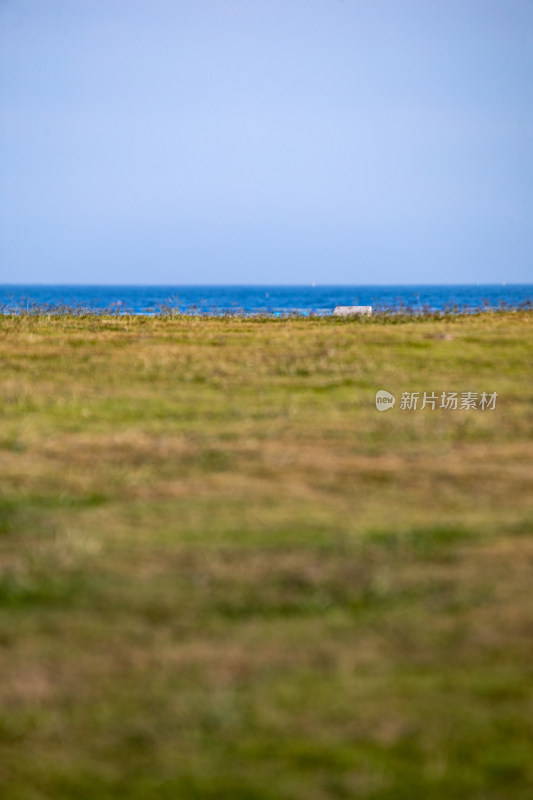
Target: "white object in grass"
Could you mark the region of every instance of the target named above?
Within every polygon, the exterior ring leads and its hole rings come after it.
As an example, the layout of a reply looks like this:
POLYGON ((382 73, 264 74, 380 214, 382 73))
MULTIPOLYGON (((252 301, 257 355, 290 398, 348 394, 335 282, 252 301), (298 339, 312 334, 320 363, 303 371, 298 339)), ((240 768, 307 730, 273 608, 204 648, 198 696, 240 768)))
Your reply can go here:
POLYGON ((356 305, 354 306, 337 306, 333 312, 335 316, 365 315, 372 315, 372 306, 362 306, 356 305))

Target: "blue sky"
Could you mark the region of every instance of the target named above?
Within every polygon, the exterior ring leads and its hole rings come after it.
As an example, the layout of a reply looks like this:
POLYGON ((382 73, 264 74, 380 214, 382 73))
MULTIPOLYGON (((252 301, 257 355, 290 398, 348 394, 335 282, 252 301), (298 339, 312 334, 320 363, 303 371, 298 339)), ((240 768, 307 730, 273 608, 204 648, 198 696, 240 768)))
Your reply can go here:
POLYGON ((0 0, 1 181, 0 282, 60 283, 472 283, 533 282, 533 1, 525 0, 152 0, 0 0))

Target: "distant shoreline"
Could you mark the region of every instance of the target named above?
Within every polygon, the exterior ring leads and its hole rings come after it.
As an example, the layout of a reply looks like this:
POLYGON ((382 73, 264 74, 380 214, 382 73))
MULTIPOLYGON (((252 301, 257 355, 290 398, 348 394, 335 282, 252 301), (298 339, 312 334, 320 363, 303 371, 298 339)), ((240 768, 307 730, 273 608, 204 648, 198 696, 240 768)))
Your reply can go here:
POLYGON ((0 285, 0 312, 29 312, 64 313, 70 310, 87 313, 140 314, 152 315, 157 314, 246 315, 257 314, 280 316, 289 314, 322 316, 332 314, 336 306, 372 306, 374 313, 382 313, 469 312, 476 310, 501 308, 518 309, 533 305, 533 284, 479 285, 313 286, 128 286, 0 285))

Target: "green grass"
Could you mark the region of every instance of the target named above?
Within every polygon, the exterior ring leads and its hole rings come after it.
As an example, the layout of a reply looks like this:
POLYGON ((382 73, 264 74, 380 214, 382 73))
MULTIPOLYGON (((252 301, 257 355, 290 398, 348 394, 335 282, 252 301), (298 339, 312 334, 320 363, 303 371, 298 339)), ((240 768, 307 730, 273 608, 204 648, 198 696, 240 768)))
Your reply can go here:
POLYGON ((142 317, 35 314, 0 317, 0 797, 9 800, 139 799, 316 800, 363 798, 367 800, 529 800, 532 785, 533 695, 533 613, 532 312, 506 312, 414 318, 386 315, 361 319, 142 317), (499 392, 495 411, 399 410, 402 391, 499 392), (381 387, 397 395, 396 408, 378 414, 373 397, 381 387))

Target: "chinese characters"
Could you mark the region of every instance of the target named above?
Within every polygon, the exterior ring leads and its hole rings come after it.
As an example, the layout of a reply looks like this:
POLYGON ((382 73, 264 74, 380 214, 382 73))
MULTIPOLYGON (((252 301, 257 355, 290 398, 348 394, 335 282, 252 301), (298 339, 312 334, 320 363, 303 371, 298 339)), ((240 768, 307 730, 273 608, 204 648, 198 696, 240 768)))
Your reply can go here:
POLYGON ((472 410, 491 411, 495 409, 498 392, 484 392, 479 393, 470 391, 458 392, 452 392, 444 391, 439 393, 423 391, 425 392, 402 392, 399 405, 400 410, 421 410, 427 408, 431 410, 439 409, 450 410, 463 410, 468 411, 472 410))

